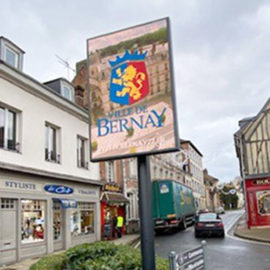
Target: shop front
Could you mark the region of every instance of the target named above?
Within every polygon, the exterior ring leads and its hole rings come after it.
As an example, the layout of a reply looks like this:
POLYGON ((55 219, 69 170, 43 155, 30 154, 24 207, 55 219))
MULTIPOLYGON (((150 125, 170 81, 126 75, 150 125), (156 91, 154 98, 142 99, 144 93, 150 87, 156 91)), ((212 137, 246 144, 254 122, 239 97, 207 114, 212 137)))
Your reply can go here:
MULTIPOLYGON (((128 199, 124 196, 120 187, 115 184, 113 185, 106 184, 103 188, 103 191, 101 195, 101 233, 102 239, 112 239, 117 237, 116 226, 116 217, 121 215, 124 219, 124 223, 125 225, 126 212, 125 207, 127 203, 129 203, 128 199)), ((122 229, 122 233, 125 234, 126 230, 124 225, 122 229)))
POLYGON ((65 249, 81 243, 92 242, 100 239, 100 218, 98 214, 100 212, 99 191, 99 186, 69 181, 63 181, 56 179, 48 179, 44 177, 32 176, 14 173, 0 173, 0 218, 1 222, 0 231, 0 266, 27 258, 44 255, 52 252, 65 249))
POLYGON ((248 227, 263 227, 270 226, 270 178, 268 177, 266 178, 259 178, 247 179, 245 180, 246 188, 246 193, 248 213, 248 227))

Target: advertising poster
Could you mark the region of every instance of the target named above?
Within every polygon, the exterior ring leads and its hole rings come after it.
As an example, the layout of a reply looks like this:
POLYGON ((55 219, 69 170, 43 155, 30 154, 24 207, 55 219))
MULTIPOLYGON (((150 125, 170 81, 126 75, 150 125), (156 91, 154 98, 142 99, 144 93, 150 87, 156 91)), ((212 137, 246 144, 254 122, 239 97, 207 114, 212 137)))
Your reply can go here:
POLYGON ((88 68, 88 81, 90 105, 89 104, 90 121, 91 161, 97 161, 115 159, 135 156, 175 151, 179 149, 179 140, 177 128, 177 122, 174 102, 175 102, 169 30, 169 18, 163 19, 93 38, 87 40, 88 68))

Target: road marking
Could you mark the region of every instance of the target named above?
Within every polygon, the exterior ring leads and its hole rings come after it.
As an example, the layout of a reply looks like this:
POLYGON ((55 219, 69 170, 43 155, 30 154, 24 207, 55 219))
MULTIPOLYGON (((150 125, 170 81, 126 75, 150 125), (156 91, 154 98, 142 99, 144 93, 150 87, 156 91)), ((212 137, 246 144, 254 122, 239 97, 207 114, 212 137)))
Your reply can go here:
POLYGON ((242 216, 244 214, 243 212, 239 217, 239 215, 235 218, 234 218, 232 223, 231 221, 231 223, 225 231, 226 235, 226 237, 228 237, 235 240, 245 242, 247 243, 261 245, 266 246, 270 246, 270 244, 268 243, 261 242, 252 240, 246 239, 232 235, 229 234, 229 232, 235 224, 242 216))

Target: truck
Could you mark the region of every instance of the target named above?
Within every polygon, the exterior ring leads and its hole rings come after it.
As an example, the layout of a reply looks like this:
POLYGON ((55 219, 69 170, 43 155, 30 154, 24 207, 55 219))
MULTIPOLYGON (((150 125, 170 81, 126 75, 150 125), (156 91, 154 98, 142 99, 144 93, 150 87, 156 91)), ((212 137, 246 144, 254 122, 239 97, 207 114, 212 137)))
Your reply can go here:
POLYGON ((196 206, 194 196, 191 188, 181 183, 174 180, 154 180, 152 183, 152 212, 154 223, 154 228, 157 233, 170 230, 175 231, 179 229, 185 230, 187 226, 193 224, 195 219, 196 213, 196 206))

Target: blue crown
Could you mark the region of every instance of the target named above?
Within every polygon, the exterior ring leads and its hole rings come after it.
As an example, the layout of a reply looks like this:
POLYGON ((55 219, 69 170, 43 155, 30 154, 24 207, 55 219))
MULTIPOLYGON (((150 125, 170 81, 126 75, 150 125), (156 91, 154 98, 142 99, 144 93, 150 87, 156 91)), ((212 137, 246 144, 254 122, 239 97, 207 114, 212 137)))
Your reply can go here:
POLYGON ((124 62, 128 60, 144 60, 146 56, 147 52, 147 51, 142 54, 139 54, 138 50, 137 50, 132 54, 129 53, 128 50, 126 50, 124 56, 123 54, 122 58, 118 56, 117 56, 115 61, 113 61, 109 60, 109 62, 112 67, 119 64, 124 62))

